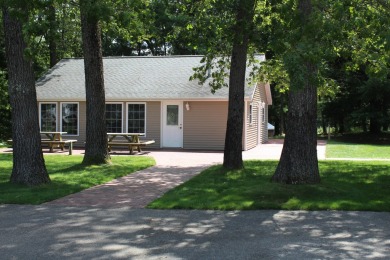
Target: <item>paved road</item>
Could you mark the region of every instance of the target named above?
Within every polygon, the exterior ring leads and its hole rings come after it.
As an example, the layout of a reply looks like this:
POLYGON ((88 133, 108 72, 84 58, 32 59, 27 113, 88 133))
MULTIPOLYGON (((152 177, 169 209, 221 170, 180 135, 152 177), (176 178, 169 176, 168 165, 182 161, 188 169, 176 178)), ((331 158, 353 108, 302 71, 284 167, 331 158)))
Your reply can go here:
POLYGON ((295 211, 273 211, 275 210, 225 212, 217 211, 155 210, 122 208, 110 209, 83 207, 33 206, 1 205, 0 210, 0 259, 7 259, 390 259, 390 213, 358 212, 343 212, 323 211, 317 212, 295 211))
MULTIPOLYGON (((82 193, 39 206, 0 205, 0 259, 390 259, 390 213, 319 211, 315 212, 266 210, 258 211, 219 211, 153 210, 142 209, 143 205, 166 190, 191 177, 210 164, 222 162, 222 153, 186 153, 156 151, 149 154, 156 158, 157 166, 149 169, 141 174, 144 179, 132 179, 128 177, 87 191, 86 198, 82 193)), ((275 144, 274 150, 269 145, 243 154, 246 159, 258 158, 261 151, 268 157, 281 155, 275 144)))

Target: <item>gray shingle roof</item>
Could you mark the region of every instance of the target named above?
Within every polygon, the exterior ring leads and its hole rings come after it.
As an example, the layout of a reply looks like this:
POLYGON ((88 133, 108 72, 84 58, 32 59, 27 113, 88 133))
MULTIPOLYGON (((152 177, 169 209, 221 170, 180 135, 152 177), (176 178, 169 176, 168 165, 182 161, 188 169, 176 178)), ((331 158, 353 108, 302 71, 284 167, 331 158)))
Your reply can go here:
MULTIPOLYGON (((228 88, 223 88, 212 94, 208 85, 199 85, 197 81, 189 81, 189 77, 193 74, 192 68, 200 65, 201 56, 168 56, 164 57, 109 57, 103 59, 106 99, 107 101, 124 100, 150 100, 173 99, 227 99, 228 95, 228 88)), ((83 59, 63 59, 36 82, 37 96, 39 101, 52 100, 68 100, 81 101, 85 100, 85 90, 84 67, 83 59)), ((254 89, 253 86, 247 86, 245 95, 250 98, 254 89)))

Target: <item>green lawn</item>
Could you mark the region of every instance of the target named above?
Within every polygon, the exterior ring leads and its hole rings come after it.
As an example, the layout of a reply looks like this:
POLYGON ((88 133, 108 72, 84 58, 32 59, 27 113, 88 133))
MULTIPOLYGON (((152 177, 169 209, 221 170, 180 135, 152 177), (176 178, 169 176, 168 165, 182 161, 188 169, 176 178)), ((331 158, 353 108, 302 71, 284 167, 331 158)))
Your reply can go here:
POLYGON ((0 204, 38 204, 56 199, 85 189, 100 184, 105 183, 111 180, 151 166, 155 164, 154 158, 142 156, 112 156, 112 165, 90 166, 86 166, 80 165, 84 156, 78 155, 67 156, 61 155, 49 155, 45 156, 46 165, 52 182, 48 184, 37 187, 28 187, 9 183, 10 175, 12 171, 12 155, 8 154, 0 154, 0 204))
POLYGON ((235 171, 226 171, 220 166, 214 166, 204 171, 199 175, 178 187, 166 193, 163 197, 152 202, 148 207, 159 209, 207 209, 230 210, 279 209, 290 210, 345 210, 390 211, 390 162, 326 161, 319 162, 322 181, 319 185, 286 185, 271 183, 270 179, 277 165, 277 161, 245 161, 245 170, 235 171))
POLYGON ((372 158, 379 159, 390 159, 390 145, 380 144, 363 144, 344 142, 336 141, 330 140, 332 141, 328 141, 326 148, 326 158, 367 158, 374 159, 372 158))

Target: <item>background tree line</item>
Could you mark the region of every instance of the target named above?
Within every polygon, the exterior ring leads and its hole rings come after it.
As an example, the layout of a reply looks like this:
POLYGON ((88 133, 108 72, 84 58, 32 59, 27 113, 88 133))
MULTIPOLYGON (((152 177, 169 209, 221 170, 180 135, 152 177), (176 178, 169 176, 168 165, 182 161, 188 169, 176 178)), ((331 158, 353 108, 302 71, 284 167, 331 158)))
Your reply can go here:
MULTIPOLYGON (((194 13, 191 13, 191 4, 183 5, 184 2, 168 0, 137 0, 130 3, 125 12, 121 12, 115 19, 111 19, 102 23, 102 50, 104 56, 161 55, 206 54, 207 46, 199 45, 199 39, 187 29, 193 24, 194 13)), ((329 124, 338 133, 344 133, 352 131, 365 131, 375 133, 388 130, 390 119, 389 113, 390 105, 390 92, 389 73, 383 72, 381 76, 375 75, 368 71, 367 64, 351 65, 354 54, 350 51, 345 51, 335 60, 328 64, 329 68, 329 78, 338 81, 331 95, 321 96, 319 100, 318 127, 320 133, 326 134, 329 124)), ((31 18, 35 20, 29 30, 32 35, 31 53, 34 60, 34 68, 36 77, 38 77, 62 58, 77 57, 82 57, 80 12, 76 2, 71 0, 51 0, 42 2, 31 18)), ((3 23, 0 27, 0 90, 2 94, 0 102, 0 141, 10 138, 10 109, 6 85, 7 73, 4 52, 4 38, 3 23)), ((274 104, 270 109, 270 122, 275 124, 275 135, 285 134, 285 118, 287 110, 286 93, 277 85, 273 84, 273 92, 274 104)), ((368 17, 364 20, 374 24, 367 27, 363 30, 372 30, 374 26, 381 26, 385 38, 389 27, 385 27, 387 13, 380 19, 367 13, 374 11, 373 6, 365 12, 368 17)), ((361 9, 371 6, 364 1, 357 1, 361 9)), ((209 33, 210 41, 216 41, 215 36, 209 33)), ((385 8, 389 1, 382 1, 385 8)), ((372 42, 373 51, 378 48, 372 42)), ((368 35, 370 32, 362 32, 368 35)))
MULTIPOLYGON (((319 90, 317 126, 320 134, 327 134, 329 125, 332 129, 332 133, 366 132, 377 134, 383 131, 387 131, 390 120, 390 107, 389 40, 389 19, 390 1, 371 2, 359 0, 349 0, 347 1, 329 1, 328 8, 322 9, 328 20, 333 16, 337 19, 336 23, 321 26, 319 30, 328 31, 328 35, 332 37, 332 53, 328 53, 322 62, 324 82, 319 90)), ((285 118, 287 107, 286 91, 281 90, 281 85, 274 85, 273 96, 276 100, 270 112, 270 121, 275 123, 276 135, 285 133, 285 118)), ((321 7, 325 7, 325 1, 312 1, 321 7)), ((324 48, 326 42, 322 44, 324 48)))

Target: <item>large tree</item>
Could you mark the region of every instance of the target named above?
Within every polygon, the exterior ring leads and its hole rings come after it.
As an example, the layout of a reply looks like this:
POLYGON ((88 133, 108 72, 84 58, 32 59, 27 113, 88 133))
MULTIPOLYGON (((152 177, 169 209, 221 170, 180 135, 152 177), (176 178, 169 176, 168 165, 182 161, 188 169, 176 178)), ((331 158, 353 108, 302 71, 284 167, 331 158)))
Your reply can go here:
POLYGON ((27 47, 23 33, 22 20, 28 18, 28 5, 13 6, 9 2, 7 6, 3 6, 3 20, 5 36, 6 60, 7 60, 9 93, 12 115, 13 160, 13 168, 10 180, 11 182, 33 186, 51 182, 46 169, 41 147, 41 141, 39 129, 37 100, 36 95, 34 74, 31 61, 24 55, 27 47))
POLYGON ((222 0, 218 1, 205 1, 201 3, 209 8, 203 9, 194 15, 197 19, 193 26, 191 23, 188 28, 192 29, 189 34, 197 35, 197 40, 193 40, 197 45, 206 50, 206 54, 202 62, 204 64, 195 69, 193 77, 199 79, 201 84, 208 82, 213 92, 223 87, 229 87, 229 92, 228 118, 225 139, 224 158, 223 167, 230 169, 239 169, 243 167, 242 154, 242 139, 244 114, 244 98, 245 84, 248 74, 246 71, 249 64, 257 63, 253 57, 255 52, 259 50, 256 45, 262 21, 260 16, 254 17, 255 10, 262 11, 265 6, 255 0, 245 0, 227 1, 222 0))
POLYGON ((280 161, 272 181, 291 184, 310 183, 316 183, 320 181, 316 152, 316 140, 317 128, 316 124, 317 90, 326 93, 331 88, 334 75, 326 75, 326 71, 345 53, 349 53, 349 59, 348 66, 351 71, 364 67, 368 76, 375 79, 368 82, 373 86, 381 86, 387 81, 389 64, 388 53, 388 27, 383 28, 383 24, 389 24, 388 5, 387 1, 380 1, 369 3, 360 0, 338 1, 287 0, 276 3, 272 2, 278 22, 274 24, 271 45, 278 61, 273 63, 282 66, 289 82, 288 107, 285 143, 280 161))
POLYGON ((253 27, 253 22, 254 10, 256 6, 256 0, 239 0, 237 3, 237 7, 236 20, 234 28, 233 45, 231 59, 231 64, 229 80, 229 95, 228 116, 225 140, 224 154, 223 167, 230 169, 238 169, 243 168, 242 153, 242 145, 244 102, 244 95, 246 76, 247 58, 250 34, 251 34, 253 27))
POLYGON ((296 8, 295 25, 295 34, 290 38, 288 44, 294 46, 283 54, 283 61, 289 76, 290 82, 290 88, 288 94, 288 110, 286 120, 286 132, 283 149, 279 163, 271 181, 282 183, 291 184, 319 183, 320 179, 316 146, 317 146, 317 128, 316 124, 317 116, 317 91, 316 76, 318 73, 318 65, 315 58, 304 52, 317 48, 315 28, 312 23, 313 19, 313 8, 311 0, 298 0, 298 4, 296 8))
POLYGON ((91 0, 80 0, 80 7, 84 60, 86 99, 86 138, 85 153, 83 161, 84 164, 103 164, 111 162, 107 147, 107 140, 105 120, 105 96, 101 42, 101 30, 99 20, 99 1, 91 0))

